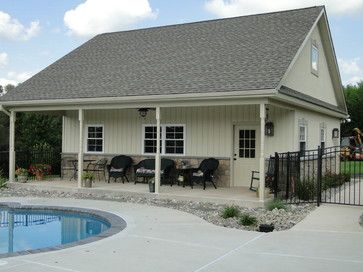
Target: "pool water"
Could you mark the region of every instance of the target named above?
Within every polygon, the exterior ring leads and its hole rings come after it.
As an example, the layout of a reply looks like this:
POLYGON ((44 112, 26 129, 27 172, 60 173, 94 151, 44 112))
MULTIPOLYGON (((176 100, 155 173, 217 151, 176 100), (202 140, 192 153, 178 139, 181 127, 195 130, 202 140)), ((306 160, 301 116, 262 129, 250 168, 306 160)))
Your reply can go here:
POLYGON ((59 211, 44 210, 14 209, 0 208, 0 254, 6 253, 10 253, 27 250, 38 249, 57 246, 74 242, 99 234, 106 230, 110 227, 108 223, 86 214, 71 213, 59 211))

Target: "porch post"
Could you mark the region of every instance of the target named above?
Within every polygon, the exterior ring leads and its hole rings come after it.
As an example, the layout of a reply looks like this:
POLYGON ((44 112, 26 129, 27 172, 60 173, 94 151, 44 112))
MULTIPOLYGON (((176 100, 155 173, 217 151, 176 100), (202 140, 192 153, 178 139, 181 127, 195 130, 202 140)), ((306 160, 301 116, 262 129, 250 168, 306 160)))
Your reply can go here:
POLYGON ((84 140, 83 142, 84 134, 84 124, 83 126, 84 120, 84 113, 83 109, 79 109, 78 113, 79 121, 79 143, 78 162, 78 177, 77 181, 78 185, 78 189, 82 187, 82 182, 83 164, 83 152, 84 140))
POLYGON ((260 107, 260 153, 259 172, 260 172, 259 177, 259 185, 260 183, 259 190, 259 200, 263 202, 264 201, 265 193, 265 156, 264 152, 265 148, 265 123, 266 113, 265 104, 261 102, 260 107))
POLYGON ((156 107, 156 119, 157 133, 156 142, 157 140, 156 147, 155 166, 155 193, 157 194, 159 193, 160 183, 160 168, 161 164, 160 151, 160 107, 156 107))
POLYGON ((9 182, 14 182, 15 180, 15 127, 16 117, 16 113, 15 111, 11 111, 10 113, 10 117, 9 136, 9 182))

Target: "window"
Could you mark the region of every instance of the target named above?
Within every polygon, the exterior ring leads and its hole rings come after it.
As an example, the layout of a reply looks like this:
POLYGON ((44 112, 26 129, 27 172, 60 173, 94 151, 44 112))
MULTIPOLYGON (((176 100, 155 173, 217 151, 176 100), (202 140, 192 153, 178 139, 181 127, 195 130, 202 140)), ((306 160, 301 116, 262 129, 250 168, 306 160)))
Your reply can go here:
POLYGON ((321 127, 320 130, 320 145, 323 150, 325 148, 326 136, 326 129, 323 127, 321 127))
POLYGON ((316 43, 313 43, 311 49, 311 70, 313 74, 318 75, 319 57, 319 51, 317 46, 316 43))
POLYGON ((306 149, 307 132, 307 126, 305 125, 299 125, 299 149, 301 153, 302 156, 303 154, 306 149))
POLYGON ((256 130, 239 130, 239 157, 242 158, 255 158, 256 156, 256 130))
MULTIPOLYGON (((161 138, 160 145, 161 149, 160 150, 161 154, 168 155, 183 155, 185 152, 185 125, 179 125, 165 124, 160 126, 160 140, 161 138)), ((157 127, 154 125, 145 125, 143 132, 143 150, 144 154, 156 154, 156 140, 157 132, 156 134, 157 127)))
POLYGON ((86 148, 87 152, 99 152, 99 153, 103 152, 104 136, 104 129, 103 125, 90 125, 86 126, 87 131, 87 135, 86 148))
MULTIPOLYGON (((156 149, 157 141, 156 143, 157 133, 157 127, 155 126, 145 126, 144 131, 144 153, 149 153, 151 154, 156 153, 156 149)), ((161 128, 161 134, 162 132, 162 126, 161 128)), ((161 136, 160 139, 162 138, 161 136)), ((161 145, 162 147, 162 142, 161 145)))
POLYGON ((182 126, 166 126, 165 129, 166 132, 165 137, 165 153, 168 154, 183 154, 184 152, 184 127, 182 126))

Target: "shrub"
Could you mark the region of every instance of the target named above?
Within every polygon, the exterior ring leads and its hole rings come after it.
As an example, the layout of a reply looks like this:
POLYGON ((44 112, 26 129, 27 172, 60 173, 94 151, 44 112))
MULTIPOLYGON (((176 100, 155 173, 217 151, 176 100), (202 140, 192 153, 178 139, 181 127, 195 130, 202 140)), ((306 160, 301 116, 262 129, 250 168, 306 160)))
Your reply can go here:
POLYGON ((82 179, 85 180, 90 179, 88 180, 93 180, 95 179, 95 175, 91 172, 86 172, 82 174, 82 179))
POLYGON ((257 218, 248 214, 242 214, 242 216, 240 218, 239 223, 244 226, 252 226, 257 224, 257 218))
POLYGON ((281 199, 275 198, 277 199, 272 199, 271 201, 267 202, 266 207, 267 210, 270 211, 274 210, 275 209, 281 209, 286 210, 287 208, 286 203, 281 199))
POLYGON ((18 176, 27 176, 28 174, 28 170, 24 168, 17 168, 15 172, 15 175, 18 176))
POLYGON ((350 181, 350 175, 346 173, 341 173, 337 174, 329 172, 322 177, 322 190, 326 190, 330 188, 335 188, 340 186, 344 184, 345 183, 350 181))
POLYGON ((238 207, 234 206, 227 206, 223 211, 221 216, 225 219, 227 218, 238 217, 240 213, 240 209, 239 211, 238 207))
POLYGON ((310 178, 305 178, 307 179, 299 180, 296 184, 295 193, 297 198, 301 200, 306 201, 312 200, 315 198, 316 194, 316 187, 315 180, 310 178))

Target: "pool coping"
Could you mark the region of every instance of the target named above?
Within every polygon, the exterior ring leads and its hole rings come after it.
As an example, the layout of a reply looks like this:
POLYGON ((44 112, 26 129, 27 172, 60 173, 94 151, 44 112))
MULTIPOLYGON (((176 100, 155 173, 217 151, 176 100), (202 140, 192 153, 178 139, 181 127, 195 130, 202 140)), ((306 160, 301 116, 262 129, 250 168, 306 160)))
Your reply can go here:
POLYGON ((98 210, 85 208, 73 207, 62 206, 34 205, 24 205, 19 202, 0 202, 0 207, 5 207, 11 209, 23 209, 45 211, 49 210, 62 212, 69 213, 73 213, 75 212, 90 216, 94 218, 102 220, 108 223, 111 226, 106 230, 97 235, 82 239, 78 241, 65 244, 37 249, 26 250, 9 253, 0 253, 0 259, 10 257, 21 256, 30 254, 41 253, 69 248, 90 243, 109 237, 118 233, 125 229, 128 226, 125 220, 115 214, 109 212, 98 210))

